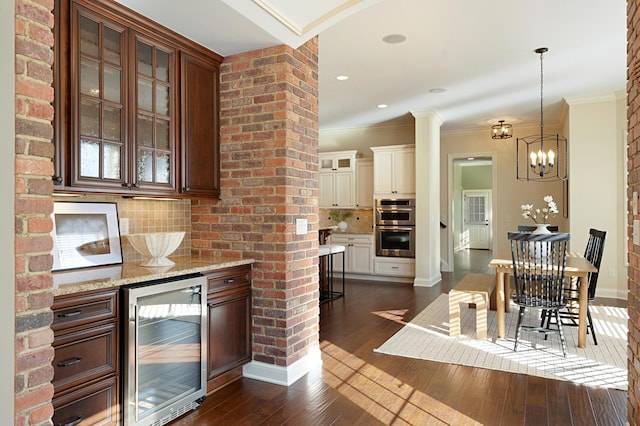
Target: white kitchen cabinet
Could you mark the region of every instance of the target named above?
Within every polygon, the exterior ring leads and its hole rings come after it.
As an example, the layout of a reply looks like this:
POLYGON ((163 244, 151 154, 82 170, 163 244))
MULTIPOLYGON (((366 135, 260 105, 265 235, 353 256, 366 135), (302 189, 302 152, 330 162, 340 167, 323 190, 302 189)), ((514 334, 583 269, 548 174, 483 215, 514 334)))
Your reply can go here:
POLYGON ((331 234, 331 244, 340 245, 345 245, 344 266, 342 262, 342 256, 338 255, 334 256, 334 271, 342 271, 344 267, 344 273, 365 274, 369 275, 373 272, 374 243, 373 234, 331 234))
POLYGON ((319 172, 338 172, 351 171, 355 170, 356 157, 357 151, 354 150, 350 151, 340 151, 319 153, 319 172))
POLYGON ((374 192, 375 196, 394 197, 404 195, 411 196, 415 196, 415 147, 412 145, 395 145, 397 146, 370 147, 374 154, 374 192))
POLYGON ((351 208, 355 207, 355 175, 356 151, 342 151, 336 152, 321 153, 319 156, 319 194, 319 208, 351 208))
POLYGON ((319 186, 320 197, 319 198, 320 208, 353 208, 355 204, 354 187, 354 174, 352 170, 351 172, 320 173, 319 186))
POLYGON ((415 277, 415 259, 411 258, 389 257, 374 257, 374 273, 377 275, 404 277, 415 277))
POLYGON ((356 199, 355 204, 356 208, 373 208, 373 159, 356 159, 355 184, 355 194, 356 199))

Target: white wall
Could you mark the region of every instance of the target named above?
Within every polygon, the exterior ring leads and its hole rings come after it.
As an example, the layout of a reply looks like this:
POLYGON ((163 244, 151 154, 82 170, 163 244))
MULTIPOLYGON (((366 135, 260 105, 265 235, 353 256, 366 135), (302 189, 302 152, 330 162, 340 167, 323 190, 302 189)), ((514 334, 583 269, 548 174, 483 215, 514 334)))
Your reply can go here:
POLYGON ((627 289, 626 252, 626 234, 624 230, 627 208, 627 201, 625 187, 625 159, 626 141, 624 137, 626 122, 619 116, 624 113, 625 108, 620 108, 620 104, 626 105, 626 97, 617 98, 613 94, 595 98, 576 98, 566 99, 569 105, 570 161, 570 178, 569 182, 571 229, 572 238, 571 245, 573 250, 584 250, 588 237, 589 227, 607 231, 607 237, 598 281, 597 296, 626 298, 627 289))
POLYGON ((15 59, 14 54, 15 32, 14 24, 15 16, 15 1, 1 1, 0 6, 0 50, 4 59, 0 61, 0 126, 0 138, 3 148, 3 153, 0 157, 0 191, 3 201, 0 210, 0 235, 2 239, 0 246, 0 281, 4 288, 0 302, 0 346, 3 354, 0 366, 0 400, 3 408, 0 412, 0 424, 7 425, 13 424, 14 418, 14 321, 15 278, 14 235, 14 197, 15 179, 14 172, 15 150, 15 110, 14 71, 15 59))
MULTIPOLYGON (((448 190, 450 185, 448 169, 456 158, 493 156, 493 223, 494 251, 499 254, 510 254, 508 243, 506 236, 509 231, 516 230, 518 225, 534 223, 521 217, 520 204, 530 203, 540 207, 544 206, 543 197, 548 194, 552 195, 559 205, 560 214, 548 222, 561 227, 559 229, 568 231, 568 225, 562 215, 562 183, 521 182, 516 179, 515 154, 516 138, 538 133, 539 127, 514 127, 514 137, 506 140, 493 140, 490 136, 489 128, 456 132, 443 132, 441 139, 441 170, 440 193, 441 215, 452 218, 454 205, 448 201, 448 190)), ((449 230, 452 239, 443 243, 442 254, 446 253, 456 231, 454 222, 454 228, 449 230)), ((545 131, 552 133, 558 131, 551 126, 545 126, 545 131)))
POLYGON ((407 124, 399 125, 386 125, 354 128, 350 129, 324 131, 320 132, 319 152, 326 152, 348 150, 358 150, 358 158, 373 158, 373 153, 368 147, 394 145, 415 144, 415 131, 413 118, 407 124))

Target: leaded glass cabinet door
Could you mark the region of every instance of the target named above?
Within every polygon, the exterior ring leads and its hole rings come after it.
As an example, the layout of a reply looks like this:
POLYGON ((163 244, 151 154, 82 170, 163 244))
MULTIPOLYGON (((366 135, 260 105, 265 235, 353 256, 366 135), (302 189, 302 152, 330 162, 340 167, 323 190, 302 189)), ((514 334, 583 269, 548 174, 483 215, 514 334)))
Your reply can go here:
POLYGON ((132 168, 134 172, 133 180, 135 188, 148 189, 176 190, 176 170, 175 122, 174 118, 175 110, 175 51, 136 36, 135 41, 136 81, 135 102, 135 118, 132 168))
POLYGON ((73 71, 77 73, 72 90, 72 112, 76 118, 72 137, 75 142, 72 152, 75 169, 72 179, 75 185, 122 188, 126 183, 125 159, 127 154, 127 116, 125 96, 126 79, 126 30, 116 24, 78 8, 73 15, 72 60, 73 71))

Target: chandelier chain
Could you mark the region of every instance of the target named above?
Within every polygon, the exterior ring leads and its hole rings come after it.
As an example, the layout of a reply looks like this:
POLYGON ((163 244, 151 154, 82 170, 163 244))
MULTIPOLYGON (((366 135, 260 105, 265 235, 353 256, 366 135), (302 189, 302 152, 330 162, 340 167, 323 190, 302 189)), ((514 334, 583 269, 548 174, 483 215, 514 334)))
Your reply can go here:
POLYGON ((540 54, 540 129, 541 135, 544 133, 543 130, 544 123, 543 118, 543 57, 544 51, 541 51, 540 54))

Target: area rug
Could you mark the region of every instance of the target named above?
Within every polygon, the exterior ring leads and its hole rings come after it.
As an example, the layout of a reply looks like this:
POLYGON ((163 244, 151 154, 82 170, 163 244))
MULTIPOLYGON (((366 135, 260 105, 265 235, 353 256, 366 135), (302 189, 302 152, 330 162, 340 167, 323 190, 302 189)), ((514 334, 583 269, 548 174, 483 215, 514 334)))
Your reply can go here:
MULTIPOLYGON (((627 312, 625 308, 591 305, 591 312, 599 345, 594 345, 591 334, 587 335, 587 347, 582 349, 577 347, 578 327, 564 327, 567 346, 567 358, 563 357, 559 335, 550 335, 546 341, 541 333, 523 333, 516 353, 513 349, 518 308, 512 304, 510 313, 505 313, 506 339, 497 338, 496 311, 489 311, 487 340, 475 340, 475 310, 461 303, 461 336, 449 338, 448 305, 448 295, 444 293, 374 352, 386 354, 489 369, 569 381, 579 384, 627 390, 627 312)), ((524 324, 539 323, 539 311, 528 308, 524 324)))

